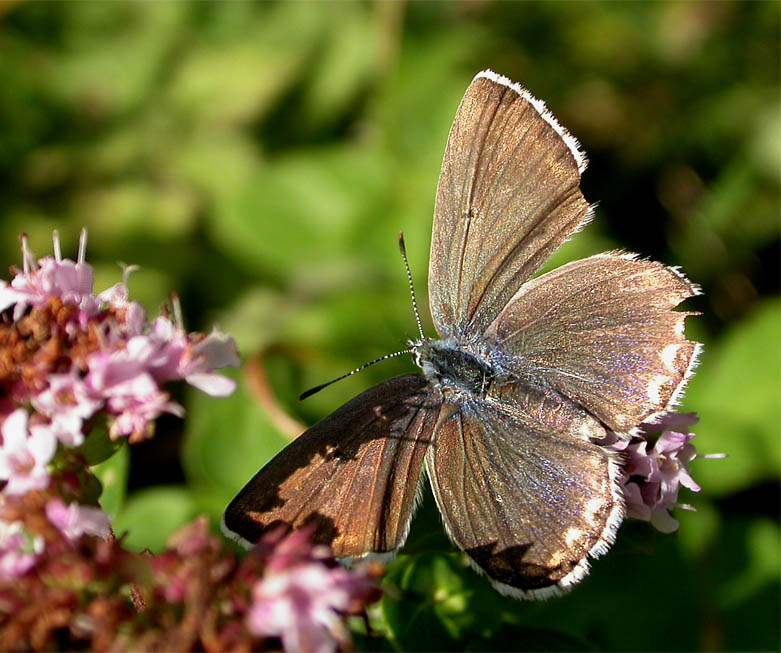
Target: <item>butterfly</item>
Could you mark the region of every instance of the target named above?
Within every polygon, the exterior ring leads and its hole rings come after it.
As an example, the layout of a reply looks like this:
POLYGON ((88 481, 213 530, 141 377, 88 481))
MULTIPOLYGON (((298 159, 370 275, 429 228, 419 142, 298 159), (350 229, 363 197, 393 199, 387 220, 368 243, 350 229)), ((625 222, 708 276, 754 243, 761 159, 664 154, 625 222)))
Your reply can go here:
POLYGON ((424 337, 410 342, 410 350, 422 373, 394 377, 362 393, 305 432, 260 470, 228 505, 222 521, 225 533, 250 544, 272 529, 311 527, 315 541, 329 545, 338 558, 399 551, 407 537, 424 466, 448 536, 499 591, 521 598, 545 598, 571 588, 588 573, 590 559, 607 552, 624 517, 621 458, 598 444, 610 432, 627 439, 639 425, 673 409, 692 371, 701 345, 686 339, 683 326, 688 312, 672 310, 699 290, 677 270, 624 252, 609 252, 585 258, 532 278, 554 251, 590 220, 592 209, 580 191, 580 178, 588 163, 575 138, 561 126, 540 100, 506 78, 488 70, 478 73, 464 95, 450 132, 437 189, 429 270, 429 304, 438 339, 424 337))

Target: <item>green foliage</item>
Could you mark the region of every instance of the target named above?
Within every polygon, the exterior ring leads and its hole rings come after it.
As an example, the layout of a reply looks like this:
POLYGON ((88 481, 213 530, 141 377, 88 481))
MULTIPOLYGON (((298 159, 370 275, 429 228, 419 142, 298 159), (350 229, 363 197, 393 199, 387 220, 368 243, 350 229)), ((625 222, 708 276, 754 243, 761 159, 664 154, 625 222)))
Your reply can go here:
POLYGON ((92 471, 101 483, 102 489, 99 499, 100 505, 108 514, 111 518, 113 523, 123 507, 126 495, 129 466, 129 453, 128 446, 124 446, 119 449, 108 459, 92 467, 92 471))
POLYGON ((116 536, 122 538, 124 546, 132 551, 142 551, 148 549, 155 554, 163 550, 168 539, 175 530, 194 518, 198 513, 193 497, 186 488, 179 486, 155 486, 137 492, 128 499, 112 524, 116 536))
POLYGON ((262 465, 287 443, 250 395, 244 379, 240 379, 237 391, 230 397, 218 401, 192 389, 188 405, 187 432, 182 453, 183 464, 198 504, 199 512, 208 512, 217 522, 228 502, 262 465))
POLYGON ((90 440, 88 448, 103 490, 100 500, 131 547, 158 549, 175 526, 204 511, 216 521, 232 494, 289 440, 274 411, 310 425, 363 388, 414 366, 404 359, 388 360, 300 404, 299 392, 404 345, 415 329, 395 235, 404 230, 427 332, 433 333, 425 304, 425 279, 436 178, 450 123, 472 75, 487 66, 519 81, 541 98, 581 141, 591 160, 583 192, 599 204, 593 223, 557 253, 546 268, 605 249, 624 248, 679 266, 705 290, 687 309, 703 312, 687 328, 706 347, 682 408, 700 413, 696 444, 701 453, 726 452, 726 460, 696 460, 692 471, 704 491, 680 497, 699 511, 676 511, 682 527, 674 536, 656 536, 646 524, 625 524, 613 549, 574 592, 560 599, 530 604, 499 596, 450 547, 429 496, 424 502, 402 555, 388 567, 386 596, 361 647, 408 650, 761 650, 777 648, 779 601, 779 177, 778 6, 775 2, 599 3, 11 3, 0 8, 0 179, 0 256, 19 264, 17 235, 26 232, 36 253, 48 253, 51 229, 59 229, 66 255, 74 256, 78 230, 87 225, 98 291, 121 279, 117 260, 142 266, 130 281, 131 294, 153 314, 173 290, 180 294, 190 329, 208 330, 215 321, 236 336, 246 360, 257 355, 270 385, 261 398, 246 369, 237 373, 238 391, 222 401, 189 390, 179 399, 188 411, 183 441, 176 420, 162 421, 152 442, 112 453, 107 438, 90 440))
POLYGON ((81 447, 80 451, 88 465, 99 465, 110 458, 121 448, 126 445, 123 440, 112 440, 104 425, 100 425, 93 428, 81 447))
POLYGON ((757 305, 750 315, 733 325, 704 357, 698 378, 687 395, 686 406, 697 411, 702 418, 697 430, 708 435, 708 451, 729 452, 728 461, 699 461, 694 468, 699 481, 711 489, 711 494, 722 495, 750 487, 759 480, 770 480, 778 478, 781 461, 781 441, 778 428, 781 423, 781 404, 778 397, 781 384, 781 361, 772 350, 777 345, 781 327, 781 314, 777 300, 768 300, 757 305))

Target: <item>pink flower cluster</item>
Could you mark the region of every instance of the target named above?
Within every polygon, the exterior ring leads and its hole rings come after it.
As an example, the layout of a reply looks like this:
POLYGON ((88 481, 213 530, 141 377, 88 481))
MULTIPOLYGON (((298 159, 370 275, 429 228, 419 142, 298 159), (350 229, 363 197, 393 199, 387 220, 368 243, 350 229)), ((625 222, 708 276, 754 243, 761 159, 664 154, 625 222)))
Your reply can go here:
POLYGON ((86 245, 86 232, 82 231, 77 262, 62 259, 58 235, 54 233, 54 257, 44 257, 37 262, 27 246, 26 237, 22 235, 23 255, 23 272, 16 275, 10 284, 0 280, 0 312, 14 305, 13 320, 18 321, 28 308, 45 304, 49 297, 60 297, 64 302, 78 307, 80 321, 83 326, 89 318, 97 314, 101 308, 101 299, 92 295, 93 275, 92 267, 85 263, 86 245))
MULTIPOLYGON (((22 236, 23 268, 9 284, 0 280, 0 312, 13 310, 11 320, 2 324, 0 359, 8 361, 0 390, 7 398, 0 407, 0 481, 5 481, 1 497, 19 497, 50 486, 52 465, 59 450, 80 447, 98 415, 106 417, 111 438, 128 437, 137 440, 149 435, 154 421, 163 411, 179 415, 184 411, 161 387, 165 382, 182 379, 214 397, 231 394, 236 383, 212 370, 240 364, 234 340, 216 331, 207 336, 186 333, 178 320, 162 315, 149 324, 142 306, 127 299, 127 268, 122 282, 97 295, 93 294, 93 269, 85 262, 86 232, 82 231, 77 262, 61 258, 59 238, 54 234, 54 256, 35 260, 22 236), (36 357, 24 359, 28 352, 34 352, 36 357)), ((85 533, 106 538, 111 533, 107 517, 100 509, 55 499, 47 506, 46 515, 68 538, 76 538, 85 533)), ((24 530, 3 522, 0 537, 0 577, 10 578, 31 568, 36 558, 35 540, 24 536, 24 530)), ((175 316, 181 314, 175 301, 175 316)))
POLYGON ((23 237, 23 270, 8 284, 0 280, 0 311, 13 308, 13 322, 19 321, 29 309, 46 309, 54 299, 74 309, 63 321, 43 325, 51 331, 48 343, 63 353, 73 349, 72 356, 60 356, 56 369, 47 369, 39 388, 26 386, 14 392, 19 404, 29 401, 36 412, 27 434, 27 418, 16 411, 6 429, 0 454, 0 478, 8 480, 7 492, 23 492, 33 488, 45 487, 46 469, 58 442, 66 446, 79 447, 85 440, 85 422, 103 410, 109 419, 111 438, 127 436, 138 440, 147 436, 155 419, 165 412, 181 415, 184 410, 160 387, 167 381, 182 379, 213 396, 226 396, 234 390, 234 381, 213 372, 220 367, 238 366, 239 360, 234 341, 216 330, 207 336, 186 333, 180 324, 163 315, 147 324, 144 309, 138 303, 129 301, 127 291, 127 271, 122 282, 96 296, 92 291, 93 270, 85 261, 86 232, 82 232, 77 262, 61 258, 58 236, 54 237, 55 256, 34 260, 23 237), (76 354, 76 342, 82 346, 76 354))
POLYGON ((270 534, 241 560, 224 550, 223 542, 210 533, 205 516, 179 529, 169 538, 167 550, 155 555, 126 552, 118 539, 103 539, 109 525, 95 509, 75 508, 42 493, 28 496, 24 506, 13 502, 0 507, 0 650, 225 651, 279 651, 281 642, 287 651, 331 651, 351 645, 344 617, 363 612, 368 603, 379 598, 378 569, 369 567, 350 572, 338 566, 323 547, 313 546, 301 532, 284 537, 282 530, 270 534))
POLYGON ((351 572, 333 563, 329 550, 320 546, 312 547, 308 540, 310 532, 303 530, 289 535, 278 543, 266 565, 263 577, 253 587, 253 603, 247 617, 250 631, 264 637, 275 636, 280 638, 286 651, 311 651, 321 653, 332 651, 349 642, 349 634, 343 620, 344 615, 359 613, 376 590, 365 573, 351 572))
MULTIPOLYGON (((45 548, 44 537, 34 533, 20 520, 10 522, 0 519, 0 583, 14 580, 24 575, 36 565, 45 548)), ((66 505, 62 499, 56 497, 48 500, 45 507, 45 514, 50 524, 55 527, 68 542, 75 543, 85 534, 107 539, 111 536, 111 528, 108 516, 99 508, 80 505, 76 502, 66 505)))
POLYGON ((59 498, 53 498, 48 501, 45 508, 45 512, 48 519, 62 534, 67 539, 74 542, 84 535, 91 535, 106 539, 111 535, 111 528, 108 516, 99 508, 84 506, 74 503, 67 505, 59 498))
POLYGON ((44 551, 44 541, 41 536, 29 533, 21 521, 7 522, 0 520, 0 581, 12 581, 28 572, 36 563, 39 555, 44 551))
POLYGON ((49 481, 48 465, 54 456, 57 446, 57 441, 50 429, 44 426, 36 426, 28 430, 28 413, 22 408, 15 410, 5 418, 0 429, 3 440, 0 450, 0 480, 8 481, 3 491, 7 495, 24 494, 31 490, 46 488, 49 481))
POLYGON ((165 317, 160 316, 145 329, 143 334, 116 333, 112 335, 121 341, 92 354, 87 359, 88 372, 83 379, 74 379, 73 392, 83 392, 88 397, 96 397, 102 400, 109 414, 116 416, 109 432, 113 438, 146 433, 152 423, 163 411, 182 416, 183 407, 171 401, 167 393, 159 388, 162 383, 173 380, 183 379, 210 395, 218 397, 227 396, 233 392, 236 384, 232 380, 212 372, 213 369, 229 366, 238 366, 239 361, 233 340, 215 330, 203 339, 196 341, 165 317))
POLYGON ((0 650, 92 648, 96 650, 277 650, 280 644, 290 651, 330 651, 350 646, 346 616, 360 613, 380 595, 375 583, 379 570, 349 571, 337 565, 327 548, 310 544, 307 531, 292 534, 272 533, 240 560, 209 532, 207 519, 198 519, 172 536, 167 550, 155 556, 128 552, 113 536, 108 516, 99 508, 85 445, 95 425, 104 421, 111 439, 127 437, 131 443, 151 436, 155 420, 163 413, 184 414, 163 387, 169 381, 183 380, 212 396, 227 396, 236 384, 214 370, 239 364, 234 340, 216 331, 206 335, 185 332, 177 299, 173 301, 173 319, 166 313, 149 322, 141 305, 128 299, 127 268, 122 282, 95 296, 92 269, 85 261, 86 235, 83 231, 77 261, 62 259, 58 237, 54 236, 54 256, 35 261, 22 237, 24 267, 9 284, 0 281, 0 420, 0 650))
MULTIPOLYGON (((679 523, 668 512, 675 507, 692 510, 691 505, 678 503, 678 496, 681 486, 698 493, 701 489, 689 474, 689 464, 698 457, 695 446, 691 442, 696 436, 688 430, 699 421, 696 414, 668 413, 659 422, 642 424, 639 433, 629 440, 614 438, 608 447, 625 455, 623 488, 628 517, 648 521, 661 532, 668 533, 677 530, 679 523)), ((723 458, 724 454, 714 454, 701 457, 708 458, 723 458)))

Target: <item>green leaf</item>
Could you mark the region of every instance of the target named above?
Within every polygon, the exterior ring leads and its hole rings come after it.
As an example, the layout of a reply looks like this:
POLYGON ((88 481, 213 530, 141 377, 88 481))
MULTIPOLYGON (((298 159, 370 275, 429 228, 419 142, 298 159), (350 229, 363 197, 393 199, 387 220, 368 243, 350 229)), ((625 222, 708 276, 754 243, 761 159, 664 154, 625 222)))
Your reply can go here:
POLYGON ((778 617, 781 610, 781 568, 779 553, 779 526, 777 521, 769 519, 750 520, 745 518, 733 518, 725 522, 713 547, 703 558, 703 572, 706 576, 705 583, 711 590, 707 597, 710 626, 719 625, 718 631, 710 634, 717 638, 709 648, 732 651, 763 650, 776 650, 781 636, 778 617))
POLYGON ((114 531, 118 538, 127 533, 122 544, 131 551, 141 551, 148 549, 154 553, 163 550, 170 535, 178 528, 195 517, 198 513, 195 504, 189 492, 181 486, 158 486, 137 492, 130 497, 114 522, 114 531))
POLYGON ((96 465, 106 460, 116 453, 124 444, 126 440, 112 440, 104 424, 101 424, 94 427, 79 450, 87 461, 88 465, 96 465))
POLYGON ((680 523, 680 527, 676 534, 682 550, 692 559, 703 556, 718 539, 719 530, 721 526, 721 517, 714 503, 703 493, 696 493, 687 492, 685 496, 683 490, 679 496, 679 501, 691 504, 696 509, 694 511, 679 509, 674 511, 673 515, 680 523))
POLYGON ((351 633, 354 650, 364 653, 375 653, 386 652, 395 650, 390 640, 384 637, 377 635, 368 636, 363 632, 356 632, 354 629, 351 633))
POLYGON ((324 42, 317 57, 311 83, 307 86, 302 104, 305 121, 311 127, 318 127, 338 120, 343 112, 355 98, 361 87, 367 84, 378 63, 383 45, 374 12, 369 6, 356 3, 331 4, 323 16, 325 25, 330 25, 325 29, 324 42))
POLYGON ((215 125, 227 125, 246 122, 263 116, 280 94, 296 80, 298 70, 303 64, 319 28, 311 6, 297 3, 261 4, 257 15, 242 26, 241 34, 218 35, 216 39, 199 41, 197 47, 186 50, 186 58, 179 66, 167 92, 171 105, 187 120, 207 123, 212 130, 215 125))
POLYGON ((93 504, 98 502, 103 490, 100 480, 87 469, 83 468, 75 472, 80 486, 83 501, 87 504, 93 504))
POLYGON ((457 641, 478 641, 490 636, 500 627, 502 618, 501 597, 485 580, 466 568, 461 554, 429 554, 416 556, 402 556, 391 566, 385 579, 386 593, 382 601, 382 610, 392 638, 403 650, 453 650, 457 641))
POLYGON ((479 640, 472 643, 468 650, 473 651, 492 651, 547 652, 596 651, 596 648, 585 640, 568 633, 555 630, 529 627, 518 627, 510 624, 506 624, 488 640, 479 640))
POLYGON ((190 188, 172 186, 162 189, 151 181, 134 179, 120 181, 113 184, 105 184, 80 196, 75 209, 98 239, 103 240, 111 236, 128 240, 131 236, 142 234, 144 238, 171 240, 183 238, 195 227, 197 215, 197 198, 190 188), (105 215, 112 215, 111 225, 105 223, 105 215))
POLYGON ((382 600, 382 612, 392 637, 400 649, 437 651, 454 650, 455 642, 453 637, 439 617, 435 596, 445 598, 444 592, 440 594, 435 584, 435 576, 441 582, 449 570, 451 579, 458 577, 458 572, 448 568, 453 562, 443 556, 417 556, 413 559, 399 559, 387 573, 384 582, 386 593, 382 600))
POLYGON ((115 451, 113 455, 102 462, 93 466, 91 470, 99 480, 102 486, 102 492, 99 498, 99 502, 104 511, 106 511, 113 522, 119 514, 123 506, 126 494, 130 455, 129 448, 126 444, 115 451))
POLYGON ((220 318, 220 327, 233 337, 240 352, 254 352, 260 350, 281 339, 285 323, 284 319, 289 311, 290 302, 279 293, 266 287, 254 286, 245 290, 220 318))
POLYGON ((261 165, 260 154, 252 142, 231 131, 207 131, 187 140, 171 154, 173 158, 172 164, 185 177, 201 191, 211 197, 214 202, 225 201, 245 186, 261 165))
POLYGON ((237 390, 229 397, 216 399, 194 390, 190 391, 187 403, 188 416, 182 455, 184 468, 189 482, 199 490, 199 497, 208 492, 210 497, 207 505, 199 506, 214 518, 218 518, 227 503, 244 484, 289 441, 279 433, 251 395, 244 374, 232 370, 227 374, 238 380, 237 390))
POLYGON ((778 426, 781 421, 781 406, 778 395, 781 377, 781 361, 779 355, 779 336, 781 325, 778 299, 773 299, 757 306, 754 312, 731 329, 718 344, 703 353, 701 366, 686 396, 685 409, 698 412, 701 421, 695 428, 698 437, 695 441, 699 454, 728 453, 726 460, 696 460, 692 465, 694 478, 711 494, 720 496, 746 487, 761 480, 778 478, 781 443, 778 436, 778 426))
POLYGON ((129 114, 152 93, 159 74, 160 64, 179 35, 180 26, 186 10, 182 5, 160 3, 127 5, 111 7, 86 2, 65 14, 62 37, 71 47, 53 50, 49 61, 48 92, 72 104, 75 110, 80 110, 86 98, 92 98, 93 111, 103 118, 129 114))
POLYGON ((217 206, 210 225, 215 238, 230 256, 238 261, 250 271, 290 275, 305 267, 309 276, 316 276, 312 270, 334 258, 353 258, 355 250, 350 241, 363 215, 376 219, 376 196, 383 188, 382 163, 371 150, 342 146, 298 151, 275 160, 274 165, 264 167, 251 177, 240 191, 217 206), (306 180, 306 191, 302 192, 302 180, 306 180), (291 241, 290 233, 295 233, 297 237, 291 241))
POLYGON ((742 556, 742 567, 738 573, 731 576, 730 582, 723 585, 720 599, 726 607, 737 605, 758 592, 765 583, 778 581, 781 571, 781 565, 779 555, 779 545, 781 533, 778 524, 768 519, 750 522, 738 520, 727 525, 731 528, 730 539, 740 542, 740 548, 746 555, 742 556))

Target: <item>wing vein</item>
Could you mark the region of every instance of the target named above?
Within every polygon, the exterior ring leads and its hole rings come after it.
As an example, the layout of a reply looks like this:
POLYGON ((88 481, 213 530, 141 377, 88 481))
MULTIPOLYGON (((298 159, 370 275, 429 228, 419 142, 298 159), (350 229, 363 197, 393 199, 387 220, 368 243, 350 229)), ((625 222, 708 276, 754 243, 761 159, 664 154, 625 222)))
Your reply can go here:
MULTIPOLYGON (((494 268, 488 281, 482 285, 482 289, 475 305, 475 309, 470 319, 470 327, 472 319, 480 312, 481 305, 486 293, 491 286, 498 275, 505 270, 510 261, 515 259, 516 254, 521 248, 527 244, 529 238, 534 230, 550 215, 550 211, 539 216, 532 224, 532 228, 527 231, 524 235, 511 249, 498 265, 494 268)), ((538 247, 535 253, 528 261, 530 261, 539 256, 539 253, 547 251, 547 246, 559 236, 559 232, 554 231, 551 236, 547 239, 542 247, 538 247)), ((569 194, 563 194, 552 210, 554 210, 566 200, 580 192, 578 188, 574 187, 569 194)))
MULTIPOLYGON (((461 313, 465 307, 462 305, 463 277, 464 262, 467 249, 467 243, 473 212, 473 193, 480 180, 481 162, 484 148, 499 109, 506 94, 506 89, 504 89, 495 104, 484 107, 481 113, 481 119, 477 124, 482 124, 483 118, 491 108, 492 111, 488 123, 477 147, 470 149, 470 154, 475 151, 475 163, 472 174, 465 178, 465 184, 469 180, 469 191, 464 195, 466 202, 466 212, 467 220, 462 241, 459 259, 456 305, 461 313)), ((458 215, 457 220, 463 219, 463 215, 458 215)))

